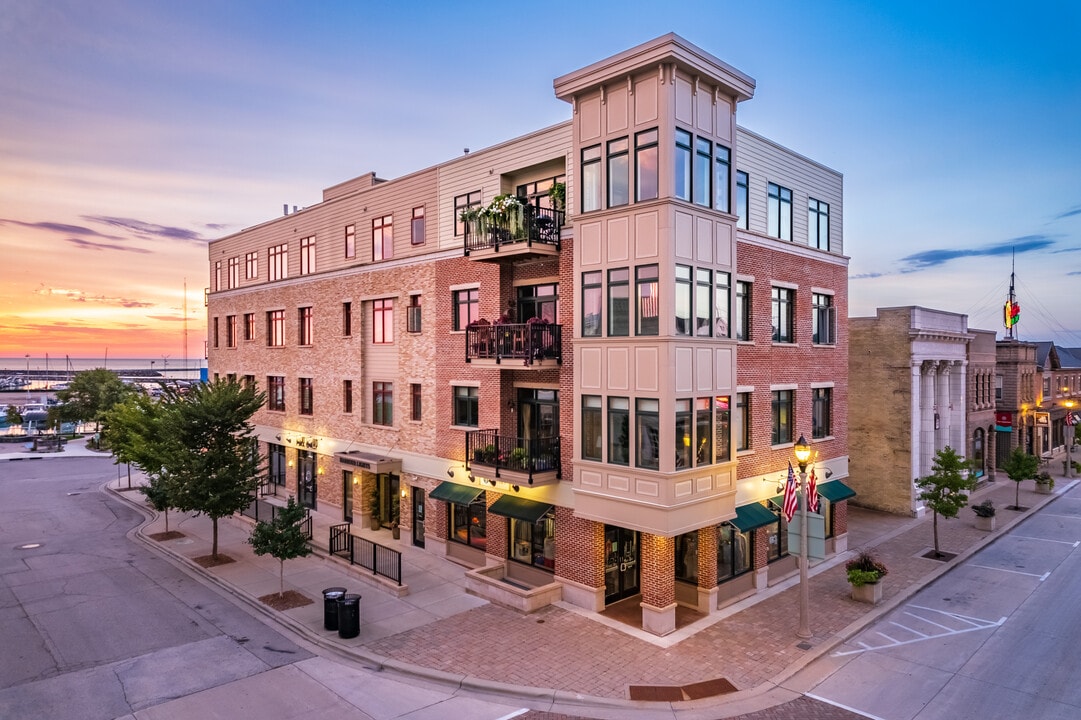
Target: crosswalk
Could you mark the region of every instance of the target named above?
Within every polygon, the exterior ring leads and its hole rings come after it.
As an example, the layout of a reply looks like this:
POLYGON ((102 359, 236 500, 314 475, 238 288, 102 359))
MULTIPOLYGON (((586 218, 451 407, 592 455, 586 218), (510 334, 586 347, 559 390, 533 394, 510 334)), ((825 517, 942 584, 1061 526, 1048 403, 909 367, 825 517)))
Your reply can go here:
POLYGON ((840 657, 905 645, 948 636, 1000 627, 1006 620, 1005 616, 995 620, 976 618, 949 611, 911 604, 904 606, 902 611, 889 620, 881 624, 880 628, 864 634, 861 639, 854 641, 858 648, 831 653, 835 657, 840 657))

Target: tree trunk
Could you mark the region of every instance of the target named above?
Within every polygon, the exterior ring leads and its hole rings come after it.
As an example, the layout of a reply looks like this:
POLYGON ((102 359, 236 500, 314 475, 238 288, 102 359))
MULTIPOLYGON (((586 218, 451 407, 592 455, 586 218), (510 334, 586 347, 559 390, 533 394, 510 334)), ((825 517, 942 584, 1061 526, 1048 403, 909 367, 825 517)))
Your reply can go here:
POLYGON ((279 575, 280 583, 279 598, 284 598, 284 560, 279 559, 280 570, 279 575))
POLYGON ((934 512, 933 517, 933 526, 934 548, 935 555, 937 558, 940 554, 939 547, 939 541, 937 523, 937 519, 938 515, 937 512, 934 512))
POLYGON ((1019 507, 1019 492, 1020 482, 1015 481, 1015 509, 1019 507))
POLYGON ((216 517, 212 519, 213 532, 212 549, 212 557, 216 560, 218 557, 218 520, 216 517))
POLYGON ((165 526, 165 532, 168 533, 169 531, 169 523, 168 508, 166 508, 164 512, 165 526))

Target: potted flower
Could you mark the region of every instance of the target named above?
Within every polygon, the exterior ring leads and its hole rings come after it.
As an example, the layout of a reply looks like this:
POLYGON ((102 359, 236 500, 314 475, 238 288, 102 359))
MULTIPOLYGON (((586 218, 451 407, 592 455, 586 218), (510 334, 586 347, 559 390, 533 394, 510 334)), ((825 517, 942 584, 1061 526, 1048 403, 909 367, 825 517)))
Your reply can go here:
POLYGON ((976 515, 975 526, 978 530, 991 531, 995 530, 996 524, 996 510, 990 497, 982 502, 971 506, 971 508, 976 515))
POLYGON ((561 212, 565 209, 566 193, 566 187, 565 183, 559 182, 555 182, 549 189, 548 194, 554 209, 561 212))
POLYGON ((888 569, 870 552, 864 551, 846 563, 847 578, 852 587, 852 599, 876 605, 881 599, 882 595, 881 578, 888 574, 888 569))
POLYGON ((391 524, 390 526, 392 534, 392 538, 396 540, 400 539, 400 507, 396 502, 391 512, 391 524))
POLYGON ((367 497, 367 507, 370 519, 370 527, 374 530, 380 529, 381 525, 380 506, 380 490, 378 480, 373 480, 369 486, 367 497))
POLYGON ((1036 492, 1039 494, 1051 494, 1053 491, 1055 483, 1054 479, 1048 472, 1044 471, 1039 473, 1035 478, 1036 486, 1036 492))

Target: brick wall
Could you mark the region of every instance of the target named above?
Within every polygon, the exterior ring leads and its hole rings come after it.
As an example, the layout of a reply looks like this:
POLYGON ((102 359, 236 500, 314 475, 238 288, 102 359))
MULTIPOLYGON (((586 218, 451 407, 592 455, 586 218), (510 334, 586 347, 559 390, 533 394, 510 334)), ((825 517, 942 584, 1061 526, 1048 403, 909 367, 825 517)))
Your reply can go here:
POLYGON ((675 561, 674 557, 675 539, 642 532, 640 541, 641 545, 641 591, 643 603, 654 607, 663 608, 675 602, 675 561))
POLYGON ((599 588, 604 586, 604 559, 605 553, 603 524, 575 516, 571 508, 556 507, 556 572, 558 576, 588 587, 599 588))

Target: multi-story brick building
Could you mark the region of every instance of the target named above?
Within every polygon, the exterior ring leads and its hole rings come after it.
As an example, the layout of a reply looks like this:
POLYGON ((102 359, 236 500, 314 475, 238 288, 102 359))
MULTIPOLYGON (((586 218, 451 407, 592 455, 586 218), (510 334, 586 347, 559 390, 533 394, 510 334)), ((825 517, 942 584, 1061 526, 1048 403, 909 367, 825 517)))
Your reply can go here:
POLYGON ((737 106, 753 96, 755 81, 677 36, 667 35, 554 80, 556 95, 570 104, 571 120, 388 182, 368 174, 325 190, 323 202, 210 243, 209 371, 258 382, 270 398, 255 420, 270 479, 308 505, 351 519, 377 511, 380 525, 400 524, 405 541, 465 564, 474 591, 525 610, 557 598, 597 611, 629 597, 640 603, 643 628, 660 635, 674 630, 677 604, 708 614, 793 572, 785 524, 774 499, 800 434, 812 440, 830 549, 846 548, 848 486, 847 258, 844 254, 842 176, 735 124, 737 106))

